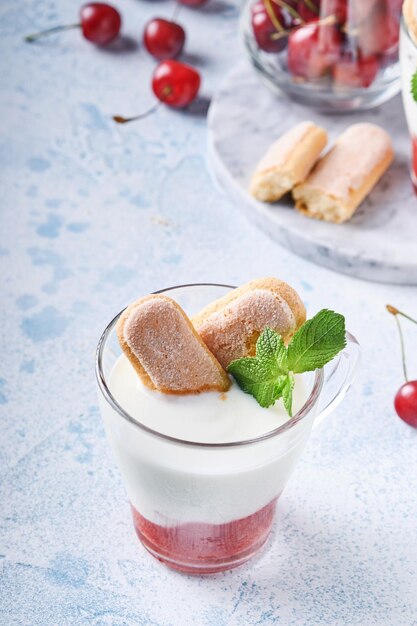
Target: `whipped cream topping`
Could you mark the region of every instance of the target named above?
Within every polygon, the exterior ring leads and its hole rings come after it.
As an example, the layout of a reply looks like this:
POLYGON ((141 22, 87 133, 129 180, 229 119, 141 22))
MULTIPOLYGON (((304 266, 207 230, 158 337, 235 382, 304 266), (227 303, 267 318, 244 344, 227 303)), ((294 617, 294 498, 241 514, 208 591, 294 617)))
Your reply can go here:
MULTIPOLYGON (((143 424, 160 433, 184 440, 207 443, 224 443, 254 438, 258 437, 275 429, 290 419, 281 401, 276 402, 274 406, 267 409, 260 407, 253 397, 245 393, 234 383, 226 393, 210 392, 177 396, 163 393, 149 389, 143 384, 126 356, 122 354, 115 364, 110 377, 109 387, 115 399, 124 410, 143 424)), ((293 410, 294 414, 302 407, 309 395, 302 376, 296 376, 293 398, 293 410)))

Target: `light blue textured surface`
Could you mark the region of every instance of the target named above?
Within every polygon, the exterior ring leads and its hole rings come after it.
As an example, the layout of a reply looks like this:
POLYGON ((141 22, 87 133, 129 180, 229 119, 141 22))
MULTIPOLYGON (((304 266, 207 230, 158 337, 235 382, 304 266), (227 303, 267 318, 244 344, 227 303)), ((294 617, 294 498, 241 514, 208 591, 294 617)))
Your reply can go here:
MULTIPOLYGON (((0 377, 1 457, 0 621, 1 625, 60 626, 150 626, 343 625, 408 626, 416 623, 417 539, 417 434, 395 417, 391 398, 402 380, 395 324, 384 311, 386 300, 417 313, 416 289, 366 284, 317 267, 288 253, 252 227, 211 182, 205 163, 205 119, 199 106, 184 114, 163 109, 143 123, 117 128, 108 116, 140 112, 152 102, 148 85, 153 64, 142 48, 100 52, 72 31, 30 47, 21 41, 24 34, 59 21, 74 22, 74 3, 67 0, 3 0, 0 7, 2 97, 0 157, 1 167, 0 263, 2 312, 0 377), (136 541, 121 480, 105 439, 95 397, 93 358, 97 339, 106 322, 124 305, 140 294, 181 282, 210 281, 237 283, 273 273, 297 287, 312 313, 325 305, 346 313, 349 329, 361 339, 364 355, 360 376, 354 389, 332 419, 314 436, 278 506, 278 518, 270 548, 254 561, 234 571, 204 579, 175 574, 151 558, 136 541)), ((237 44, 237 8, 221 0, 211 0, 204 11, 183 10, 182 20, 189 32, 187 55, 204 73, 203 93, 209 96, 242 54, 237 44)), ((137 39, 147 18, 156 13, 170 15, 171 2, 118 1, 125 19, 124 34, 137 39)), ((417 335, 408 327, 409 354, 417 335)), ((417 376, 416 351, 409 370, 417 376)))

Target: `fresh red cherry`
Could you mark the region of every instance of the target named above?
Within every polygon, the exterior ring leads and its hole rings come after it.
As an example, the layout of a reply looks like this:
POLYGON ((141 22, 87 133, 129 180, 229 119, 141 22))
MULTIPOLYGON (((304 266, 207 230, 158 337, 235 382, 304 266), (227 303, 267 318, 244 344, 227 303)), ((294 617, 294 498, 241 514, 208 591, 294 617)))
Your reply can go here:
POLYGON ((399 310, 391 305, 387 305, 386 308, 395 318, 400 338, 402 363, 404 377, 406 382, 399 389, 395 397, 394 403, 395 409, 399 417, 408 424, 417 428, 417 380, 408 381, 405 351, 404 339, 399 317, 400 316, 408 320, 417 325, 417 320, 399 310))
POLYGON ((99 45, 107 45, 116 38, 120 31, 121 25, 121 17, 118 11, 113 7, 107 4, 94 2, 83 5, 80 10, 80 14, 81 26, 84 37, 88 40, 99 45))
POLYGON ((300 0, 299 5, 297 9, 301 18, 304 22, 308 22, 318 18, 320 14, 320 0, 300 0))
POLYGON ((287 61, 289 71, 295 76, 310 79, 314 79, 323 76, 336 63, 340 56, 341 36, 337 29, 333 26, 321 25, 316 22, 311 22, 291 33, 288 42, 288 56, 287 61))
POLYGON ((206 0, 177 0, 177 2, 179 2, 181 4, 193 7, 198 6, 200 6, 206 3, 208 1, 206 0))
POLYGON ((365 59, 354 59, 342 58, 333 66, 332 71, 333 79, 337 84, 349 87, 358 88, 366 88, 370 86, 375 79, 379 69, 379 62, 377 57, 373 56, 365 59))
POLYGON ((60 31, 76 28, 81 28, 84 37, 88 40, 98 45, 107 45, 117 37, 121 28, 121 17, 118 11, 110 5, 102 3, 96 3, 94 2, 83 5, 80 10, 80 23, 54 27, 44 31, 27 36, 25 40, 31 43, 44 36, 56 33, 60 31))
POLYGON ((153 18, 145 27, 143 39, 145 47, 151 55, 160 60, 173 58, 179 55, 183 48, 185 41, 185 30, 177 23, 160 18, 153 18))
POLYGON ((256 41, 259 48, 266 52, 275 53, 282 51, 287 46, 287 29, 293 25, 293 20, 291 15, 271 0, 265 0, 269 3, 267 8, 263 0, 259 0, 252 6, 251 13, 251 20, 253 33, 256 41))
POLYGON ((162 102, 172 107, 181 108, 185 107, 191 103, 196 97, 198 93, 201 81, 199 73, 192 67, 174 60, 167 60, 161 62, 157 67, 154 73, 152 81, 152 88, 157 98, 162 102))
POLYGON ((411 426, 417 428, 417 380, 409 381, 402 385, 396 394, 394 404, 396 412, 401 419, 411 426))

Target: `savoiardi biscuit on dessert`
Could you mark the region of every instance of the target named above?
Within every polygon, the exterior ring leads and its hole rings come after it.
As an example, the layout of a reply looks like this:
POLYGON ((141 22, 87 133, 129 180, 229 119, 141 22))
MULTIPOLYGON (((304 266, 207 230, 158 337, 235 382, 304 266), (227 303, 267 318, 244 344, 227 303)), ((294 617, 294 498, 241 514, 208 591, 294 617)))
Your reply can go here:
POLYGON ((256 350, 256 342, 265 327, 269 327, 279 333, 287 343, 297 329, 303 324, 306 318, 305 308, 297 293, 286 283, 275 278, 265 278, 251 281, 210 304, 192 318, 192 323, 205 343, 225 369, 234 360, 242 357, 253 356, 256 350))
POLYGON ((252 196, 261 201, 268 202, 275 202, 288 192, 297 184, 305 180, 327 143, 327 134, 325 130, 311 122, 307 121, 299 124, 292 128, 279 138, 268 150, 255 169, 250 184, 249 190, 252 196))
POLYGON ((117 335, 122 349, 136 370, 142 381, 147 387, 169 394, 186 394, 207 391, 226 391, 230 385, 230 381, 225 371, 204 343, 179 305, 171 299, 162 295, 150 295, 139 299, 125 309, 117 323, 117 335))
POLYGON ((351 218, 355 211, 393 161, 394 155, 391 139, 385 130, 373 124, 367 123, 359 123, 349 127, 338 139, 332 149, 320 159, 304 183, 296 186, 292 192, 297 210, 310 217, 337 223, 345 222, 351 218))

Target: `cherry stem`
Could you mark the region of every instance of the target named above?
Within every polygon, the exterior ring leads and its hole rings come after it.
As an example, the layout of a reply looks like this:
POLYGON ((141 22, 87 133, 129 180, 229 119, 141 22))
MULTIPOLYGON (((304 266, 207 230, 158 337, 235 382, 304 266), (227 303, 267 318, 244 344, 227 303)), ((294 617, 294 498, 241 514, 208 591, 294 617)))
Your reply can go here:
POLYGON ((408 378, 406 366, 405 349, 404 344, 404 340, 401 326, 398 318, 396 314, 395 317, 400 337, 401 347, 402 363, 405 382, 408 382, 408 378))
POLYGON ((319 12, 318 9, 311 0, 304 0, 304 3, 310 10, 318 15, 319 12))
POLYGON ((408 378, 407 374, 405 353, 404 340, 402 330, 398 316, 402 316, 417 325, 417 321, 412 318, 391 305, 386 305, 387 311, 392 314, 395 318, 397 325, 400 337, 401 347, 402 363, 404 376, 406 382, 408 382, 408 378))
POLYGON ((118 115, 111 117, 115 122, 119 124, 125 124, 134 121, 140 120, 145 118, 157 111, 162 103, 163 102, 159 101, 153 106, 149 109, 143 113, 136 116, 128 117, 118 116, 118 115))
MULTIPOLYGON (((321 19, 319 19, 314 21, 314 25, 322 26, 333 25, 338 22, 336 15, 330 15, 326 17, 321 19)), ((271 39, 276 40, 286 36, 291 33, 301 28, 307 24, 303 23, 291 29, 286 30, 284 29, 271 35, 271 39)), ((266 0, 264 1, 270 1, 266 0)))
POLYGON ((386 305, 388 312, 395 316, 399 315, 407 319, 417 325, 417 320, 414 319, 408 315, 399 310, 395 307, 391 305, 386 305))
POLYGON ((293 18, 299 19, 303 24, 305 20, 302 20, 301 16, 293 7, 283 0, 272 0, 272 2, 282 8, 287 10, 293 18))
POLYGON ((75 23, 77 24, 73 24, 67 25, 54 27, 41 32, 36 33, 29 35, 24 38, 25 41, 30 43, 35 41, 45 36, 48 36, 55 33, 63 31, 82 27, 80 23, 75 23))
POLYGON ((264 5, 267 13, 273 25, 277 31, 277 33, 283 33, 286 31, 285 30, 276 16, 271 3, 271 0, 264 0, 264 5))
POLYGON ((183 5, 177 0, 175 3, 175 6, 171 17, 171 21, 175 22, 177 19, 181 10, 183 5))

